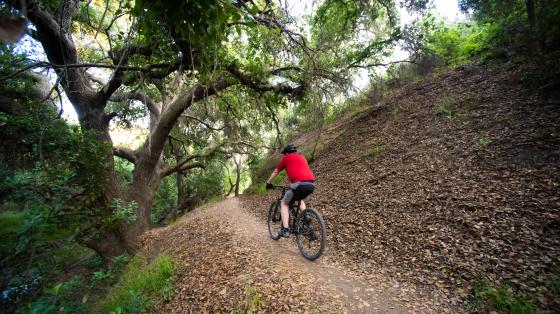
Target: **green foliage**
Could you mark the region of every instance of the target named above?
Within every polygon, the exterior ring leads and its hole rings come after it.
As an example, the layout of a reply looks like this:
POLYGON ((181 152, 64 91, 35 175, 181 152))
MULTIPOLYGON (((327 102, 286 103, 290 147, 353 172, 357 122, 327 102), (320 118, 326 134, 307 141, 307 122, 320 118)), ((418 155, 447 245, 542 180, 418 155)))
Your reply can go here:
MULTIPOLYGON (((43 293, 35 300, 19 311, 25 313, 89 313, 92 311, 90 299, 92 291, 103 291, 105 286, 115 283, 129 259, 128 255, 125 254, 114 258, 110 267, 106 269, 100 269, 93 272, 89 283, 85 282, 81 275, 77 275, 64 282, 59 282, 44 289, 43 293)), ((90 259, 93 263, 92 266, 97 267, 100 265, 96 255, 90 259)), ((48 266, 56 265, 60 265, 59 261, 51 264, 48 266)), ((75 263, 75 259, 71 260, 75 263)))
POLYGON ((522 296, 518 295, 512 293, 510 288, 504 284, 493 286, 486 282, 476 289, 473 303, 475 312, 488 312, 494 310, 500 313, 517 314, 526 314, 537 313, 537 309, 531 301, 522 296))
POLYGON ((557 276, 551 276, 547 281, 547 287, 553 296, 557 298, 560 297, 560 276, 556 275, 557 276))
POLYGON ((481 134, 479 140, 479 144, 482 146, 486 146, 491 143, 491 140, 489 138, 487 133, 485 134, 481 134))
POLYGON ((253 189, 251 191, 258 195, 263 195, 267 193, 268 191, 266 188, 266 184, 264 183, 258 183, 256 184, 255 184, 253 189))
MULTIPOLYGON (((49 152, 53 156, 38 162, 30 169, 17 170, 0 165, 0 170, 3 174, 0 184, 0 194, 5 195, 1 205, 8 208, 14 208, 13 204, 18 204, 18 210, 23 210, 24 221, 17 233, 18 240, 14 242, 11 254, 19 254, 36 244, 41 246, 42 241, 60 240, 70 235, 74 229, 85 223, 98 212, 92 205, 99 195, 105 183, 105 156, 104 151, 107 147, 105 143, 100 143, 91 136, 72 128, 58 128, 49 131, 58 133, 58 138, 60 145, 55 141, 56 148, 49 152)), ((28 133, 37 132, 31 128, 28 133)))
POLYGON ((106 297, 98 304, 98 311, 105 313, 143 313, 163 302, 171 297, 173 285, 171 279, 175 272, 174 262, 171 257, 164 255, 160 255, 148 263, 139 256, 134 257, 130 262, 116 285, 110 288, 106 297))
POLYGON ((553 298, 557 298, 560 297, 560 262, 557 258, 553 263, 551 268, 552 272, 547 279, 545 284, 549 292, 552 296, 553 298))
POLYGON ((287 180, 287 175, 286 171, 283 171, 279 173, 273 181, 272 184, 276 185, 280 184, 284 181, 287 180))
POLYGON ((450 120, 454 120, 453 119, 454 114, 452 106, 453 103, 445 100, 440 102, 439 102, 435 108, 435 113, 438 115, 444 116, 450 120))
POLYGON ((135 210, 138 206, 137 202, 135 201, 126 202, 122 200, 117 198, 113 198, 109 206, 112 210, 112 215, 108 218, 111 223, 115 224, 119 223, 124 222, 129 224, 137 220, 137 217, 135 213, 134 214, 135 210))
POLYGON ((79 275, 77 275, 63 283, 59 283, 45 289, 43 294, 36 300, 28 305, 27 309, 21 311, 21 313, 46 314, 63 313, 74 313, 78 314, 83 313, 87 313, 87 306, 76 292, 82 290, 85 286, 83 278, 79 275))
POLYGON ((0 256, 5 256, 10 251, 10 247, 17 241, 17 232, 21 227, 25 218, 23 212, 18 212, 8 211, 0 213, 0 256))
POLYGON ((121 158, 115 158, 115 175, 118 183, 120 187, 124 189, 128 187, 132 181, 132 176, 134 168, 134 164, 128 161, 121 158))
POLYGON ((489 57, 492 54, 489 46, 489 38, 496 25, 491 23, 484 24, 473 22, 467 22, 449 23, 440 19, 436 19, 434 16, 430 15, 422 20, 421 24, 425 34, 425 48, 431 53, 443 58, 448 65, 455 66, 470 62, 474 57, 483 58, 489 57))
POLYGON ((122 254, 124 255, 117 256, 112 259, 112 262, 109 267, 105 268, 101 268, 97 270, 92 273, 91 282, 92 285, 103 284, 114 282, 122 272, 124 268, 130 260, 129 254, 122 254))
POLYGON ((560 18, 560 8, 554 1, 542 0, 527 1, 519 0, 495 0, 489 1, 459 0, 461 9, 465 12, 474 13, 475 18, 480 24, 489 25, 490 30, 485 43, 490 49, 490 57, 509 58, 523 57, 537 54, 536 48, 542 50, 545 54, 557 50, 560 36, 560 27, 557 22, 560 18), (534 6, 535 21, 530 21, 528 6, 531 2, 534 6))
MULTIPOLYGON (((194 66, 204 75, 211 71, 216 60, 220 55, 223 42, 227 40, 233 29, 232 27, 227 27, 229 23, 241 22, 254 27, 256 24, 252 14, 256 14, 259 10, 258 6, 249 4, 248 11, 242 10, 229 1, 207 0, 182 1, 180 2, 167 0, 151 1, 136 1, 132 13, 139 19, 140 33, 153 47, 164 46, 169 51, 175 50, 172 41, 180 37, 183 45, 187 45, 196 51, 201 52, 193 62, 197 62, 194 66), (173 38, 168 35, 171 31, 173 38)), ((160 51, 165 54, 165 50, 160 51)))
POLYGON ((223 167, 219 162, 215 161, 208 164, 205 169, 193 169, 185 179, 186 191, 187 197, 194 206, 202 204, 213 198, 224 194, 222 181, 225 174, 223 167))
POLYGON ((164 215, 166 215, 169 210, 177 205, 178 190, 176 180, 176 175, 163 178, 158 188, 154 197, 152 208, 151 217, 152 221, 156 222, 164 215))
POLYGON ((245 298, 239 302, 238 308, 235 309, 230 313, 235 314, 251 314, 259 312, 263 308, 265 304, 262 300, 262 297, 260 293, 259 288, 247 283, 245 287, 245 298))
POLYGON ((445 117, 451 121, 455 118, 457 110, 459 106, 463 99, 459 96, 451 94, 452 95, 446 95, 439 100, 436 104, 434 110, 436 115, 445 117))
POLYGON ((434 113, 438 116, 447 118, 450 121, 455 121, 455 119, 464 117, 466 112, 473 106, 473 100, 471 95, 467 94, 455 94, 451 93, 442 96, 436 103, 434 109, 434 113))
MULTIPOLYGON (((78 126, 70 125, 58 116, 59 112, 52 102, 36 95, 36 75, 24 73, 20 76, 5 80, 0 85, 0 94, 13 100, 7 110, 0 110, 0 132, 3 142, 0 153, 0 252, 2 257, 0 265, 0 288, 14 288, 30 285, 40 279, 42 285, 48 285, 62 276, 64 271, 92 252, 77 244, 73 237, 81 228, 98 219, 101 210, 94 205, 105 187, 106 178, 106 154, 110 144, 98 141, 98 133, 81 131, 78 126)), ((61 311, 60 306, 64 307, 66 312, 83 313, 79 305, 74 306, 64 300, 70 294, 72 283, 57 286, 38 294, 37 303, 29 304, 31 312, 61 311)), ((24 59, 3 48, 0 58, 0 76, 4 76, 24 59)), ((7 306, 13 309, 24 305, 12 300, 7 306)))
POLYGON ((370 149, 366 152, 366 156, 373 159, 377 159, 380 155, 381 156, 384 150, 382 145, 378 143, 374 143, 370 149))

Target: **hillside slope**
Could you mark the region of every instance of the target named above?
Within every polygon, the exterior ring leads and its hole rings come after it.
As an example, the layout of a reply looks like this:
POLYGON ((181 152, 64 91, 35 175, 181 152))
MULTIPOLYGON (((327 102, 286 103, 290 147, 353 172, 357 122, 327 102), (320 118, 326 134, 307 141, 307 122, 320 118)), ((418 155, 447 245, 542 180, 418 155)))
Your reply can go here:
MULTIPOLYGON (((318 178, 318 190, 310 199, 311 204, 322 211, 327 222, 329 251, 349 267, 362 274, 383 273, 401 282, 407 282, 434 291, 443 291, 453 303, 465 302, 473 290, 473 286, 487 279, 493 284, 506 283, 516 292, 531 294, 539 308, 552 310, 560 306, 558 295, 552 292, 551 285, 559 285, 560 267, 560 106, 542 98, 535 92, 526 88, 526 69, 519 67, 491 70, 479 65, 468 65, 407 86, 330 130, 334 137, 327 137, 322 150, 311 165, 318 178)), ((266 205, 274 195, 269 192, 266 196, 251 196, 244 199, 245 204, 263 219, 266 205)), ((301 138, 315 138, 306 134, 301 138)))

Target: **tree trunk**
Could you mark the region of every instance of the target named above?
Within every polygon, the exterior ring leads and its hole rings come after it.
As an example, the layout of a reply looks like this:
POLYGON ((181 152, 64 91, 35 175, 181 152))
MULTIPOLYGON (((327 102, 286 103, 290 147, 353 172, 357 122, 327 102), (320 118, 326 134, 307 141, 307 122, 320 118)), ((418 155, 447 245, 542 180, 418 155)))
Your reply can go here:
POLYGON ((87 247, 97 252, 103 259, 106 263, 110 263, 112 258, 123 254, 128 252, 125 245, 122 240, 122 237, 118 229, 113 228, 109 230, 106 230, 100 235, 97 238, 85 240, 78 240, 78 242, 87 247))
POLYGON ((240 183, 241 171, 241 161, 239 157, 240 156, 236 156, 234 159, 234 161, 236 165, 236 174, 235 191, 235 195, 236 197, 239 196, 240 183), (237 159, 239 158, 239 160, 237 159))
MULTIPOLYGON (((109 133, 108 124, 104 118, 105 116, 103 110, 98 108, 95 103, 95 98, 79 97, 82 98, 82 110, 77 112, 82 130, 89 131, 93 131, 97 141, 111 143, 105 151, 106 159, 105 158, 106 167, 105 174, 106 184, 102 193, 94 202, 92 208, 101 208, 101 216, 107 217, 113 214, 112 209, 109 205, 114 198, 126 199, 121 196, 122 192, 118 186, 115 175, 114 158, 112 148, 112 141, 109 133), (84 103, 90 100, 92 103, 84 103)), ((132 253, 132 246, 127 237, 123 234, 123 230, 122 226, 103 226, 98 224, 84 231, 78 241, 97 252, 106 262, 110 262, 112 258, 127 252, 132 253)))
POLYGON ((536 9, 534 0, 525 0, 529 26, 530 35, 529 39, 529 45, 531 49, 531 54, 536 55, 541 55, 541 42, 540 40, 541 36, 538 29, 538 22, 536 16, 536 9))
POLYGON ((186 190, 185 190, 183 174, 181 172, 177 172, 176 175, 177 195, 177 200, 176 204, 177 208, 179 211, 185 208, 186 206, 186 190))

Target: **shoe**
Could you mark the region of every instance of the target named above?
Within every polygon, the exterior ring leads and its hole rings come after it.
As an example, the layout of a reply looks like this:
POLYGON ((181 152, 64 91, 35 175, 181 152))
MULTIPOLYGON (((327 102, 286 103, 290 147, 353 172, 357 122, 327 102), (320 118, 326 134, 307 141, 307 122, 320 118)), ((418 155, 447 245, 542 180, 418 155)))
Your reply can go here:
POLYGON ((289 237, 289 229, 287 228, 281 228, 279 232, 279 235, 282 237, 289 237))

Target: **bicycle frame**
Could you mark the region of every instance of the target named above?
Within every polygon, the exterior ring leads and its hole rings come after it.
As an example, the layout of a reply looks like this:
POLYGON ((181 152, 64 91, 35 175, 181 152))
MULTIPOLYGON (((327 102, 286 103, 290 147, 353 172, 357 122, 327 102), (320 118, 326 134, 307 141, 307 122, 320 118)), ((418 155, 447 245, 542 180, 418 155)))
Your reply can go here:
MULTIPOLYGON (((293 233, 298 247, 302 255, 307 259, 313 261, 320 257, 326 245, 326 227, 323 219, 320 213, 315 208, 307 207, 300 212, 300 207, 302 200, 292 200, 288 206, 288 227, 291 229, 289 234, 293 233)), ((273 240, 279 240, 282 236, 279 229, 282 225, 278 226, 278 223, 281 223, 280 202, 285 196, 287 191, 292 188, 284 186, 273 186, 273 189, 281 189, 282 192, 279 198, 273 202, 269 208, 267 221, 269 234, 273 240)))
MULTIPOLYGON (((290 230, 291 228, 293 233, 297 231, 295 227, 296 219, 299 213, 299 209, 301 201, 302 200, 297 200, 295 201, 291 201, 289 205, 289 213, 293 218, 291 223, 290 230)), ((286 192, 286 191, 291 189, 291 187, 283 186, 275 186, 275 189, 279 189, 283 190, 281 196, 276 200, 281 202, 281 201, 284 196, 286 192)), ((289 221, 290 223, 290 219, 288 219, 289 221)))

